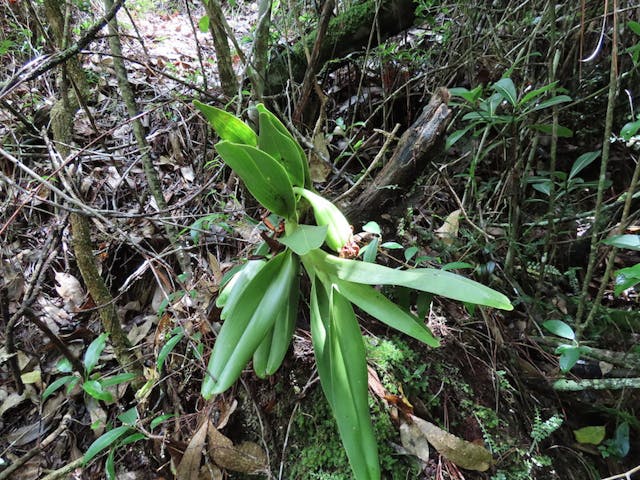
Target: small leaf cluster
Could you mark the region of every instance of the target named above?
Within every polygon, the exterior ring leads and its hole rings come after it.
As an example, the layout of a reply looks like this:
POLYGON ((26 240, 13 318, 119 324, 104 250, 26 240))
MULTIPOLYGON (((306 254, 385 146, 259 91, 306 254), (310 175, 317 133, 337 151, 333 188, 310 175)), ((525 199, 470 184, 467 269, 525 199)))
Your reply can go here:
POLYGON ((232 114, 196 101, 195 106, 202 112, 221 139, 215 150, 243 181, 247 189, 262 206, 282 218, 285 235, 278 239, 283 249, 264 259, 248 261, 224 288, 217 300, 224 321, 213 348, 201 390, 205 400, 223 392, 234 384, 249 361, 253 359, 253 369, 260 378, 271 375, 280 367, 292 338, 298 312, 300 272, 305 271, 311 282, 309 304, 312 341, 321 385, 337 424, 339 433, 355 478, 359 480, 380 478, 378 451, 367 398, 368 384, 364 342, 352 304, 391 327, 432 347, 437 347, 439 342, 421 320, 394 303, 375 289, 374 285, 395 285, 439 295, 469 303, 511 310, 512 306, 504 295, 478 283, 447 271, 424 268, 397 270, 376 264, 337 256, 348 250, 352 241, 352 227, 338 208, 315 191, 311 182, 305 154, 298 143, 279 120, 261 104, 256 107, 259 114, 258 134, 232 114), (302 214, 310 205, 317 225, 298 224, 302 214))

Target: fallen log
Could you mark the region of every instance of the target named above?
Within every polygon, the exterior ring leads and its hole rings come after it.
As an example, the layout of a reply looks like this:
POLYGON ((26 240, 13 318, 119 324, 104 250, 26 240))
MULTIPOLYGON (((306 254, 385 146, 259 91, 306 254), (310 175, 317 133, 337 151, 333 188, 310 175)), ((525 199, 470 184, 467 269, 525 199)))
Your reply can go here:
POLYGON ((376 176, 371 184, 355 199, 345 208, 345 212, 350 221, 373 219, 398 204, 404 194, 408 192, 415 181, 424 171, 430 161, 443 154, 444 138, 444 133, 450 119, 451 111, 447 105, 450 95, 447 89, 441 87, 433 95, 430 101, 416 121, 407 129, 400 139, 391 158, 376 176))

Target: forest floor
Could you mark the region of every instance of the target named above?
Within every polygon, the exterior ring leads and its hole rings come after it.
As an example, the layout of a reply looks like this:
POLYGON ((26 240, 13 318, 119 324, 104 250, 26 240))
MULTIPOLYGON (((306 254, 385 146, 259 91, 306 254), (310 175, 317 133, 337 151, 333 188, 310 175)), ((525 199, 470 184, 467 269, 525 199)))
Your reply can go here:
MULTIPOLYGON (((125 57, 169 211, 160 211, 146 190, 147 181, 117 84, 106 40, 97 41, 81 57, 92 83, 93 100, 77 114, 72 127, 78 160, 66 174, 77 180, 79 192, 103 217, 93 219, 95 257, 117 303, 119 316, 137 355, 144 360, 147 384, 136 392, 128 383, 108 382, 121 374, 109 343, 92 358, 90 345, 99 348, 100 321, 75 264, 66 211, 58 206, 54 183, 43 184, 4 157, 0 159, 3 212, 0 216, 2 275, 2 345, 0 349, 0 479, 106 478, 111 468, 119 479, 201 479, 244 478, 253 473, 266 478, 335 480, 352 476, 316 372, 307 317, 300 315, 292 347, 279 372, 263 381, 248 370, 234 389, 205 403, 199 389, 208 357, 221 322, 215 300, 227 272, 252 254, 261 240, 261 213, 214 156, 211 133, 190 102, 195 98, 221 107, 211 35, 198 30, 201 13, 137 0, 129 16, 120 12, 125 57), (166 222, 176 223, 193 269, 189 278, 180 273, 163 227, 166 222), (85 379, 74 376, 50 336, 59 338, 76 358, 93 364, 85 379), (98 437, 111 446, 85 466, 81 458, 98 437), (133 425, 128 444, 109 441, 108 432, 133 425), (40 323, 30 313, 10 320, 27 298, 40 323), (16 357, 23 388, 19 388, 7 360, 16 357)), ((574 431, 585 426, 605 427, 611 452, 615 446, 617 412, 625 412, 633 429, 637 424, 632 405, 638 394, 590 390, 560 393, 551 386, 561 375, 554 345, 540 325, 547 314, 564 318, 573 313, 576 295, 566 274, 540 285, 531 278, 525 295, 500 274, 500 260, 508 246, 499 240, 479 248, 474 224, 457 221, 466 180, 458 167, 471 147, 466 144, 421 175, 394 215, 379 213, 353 227, 359 232, 368 219, 381 225, 383 239, 398 247, 380 251, 379 261, 390 266, 450 266, 454 271, 488 284, 514 299, 515 311, 503 312, 436 298, 423 310, 425 322, 441 340, 441 348, 429 349, 362 314, 358 316, 366 339, 371 407, 385 479, 597 479, 635 467, 639 449, 633 432, 629 456, 604 455, 594 444, 577 442, 574 431), (403 428, 398 415, 409 406, 413 413, 454 435, 435 448, 423 431, 403 428), (468 444, 481 445, 492 453, 491 466, 469 460, 468 444), (457 465, 460 456, 467 458, 466 470, 457 465)), ((408 128, 448 73, 464 84, 465 76, 437 63, 447 54, 429 56, 429 71, 440 72, 432 84, 416 62, 406 67, 395 50, 371 69, 365 58, 357 69, 343 66, 323 74, 323 87, 331 96, 319 137, 306 133, 314 146, 329 153, 334 163, 324 168, 318 188, 330 198, 347 191, 371 162, 396 122, 408 128), (407 93, 387 100, 389 90, 407 93), (356 81, 363 80, 364 96, 356 81)), ((29 132, 6 110, 0 109, 2 149, 43 179, 53 175, 50 144, 29 132)), ((36 128, 46 127, 56 83, 51 76, 18 86, 12 101, 30 114, 36 128)), ((241 45, 248 47, 257 15, 254 2, 230 5, 229 23, 241 45)), ((638 317, 630 314, 600 338, 609 339, 621 329, 625 339, 607 343, 610 351, 637 342, 638 317)), ((424 25, 390 41, 411 52, 417 37, 436 50, 441 33, 424 25)), ((624 312, 638 308, 634 291, 622 300, 610 298, 609 307, 624 312)), ((399 289, 384 292, 417 311, 421 300, 399 289)), ((500 238, 508 228, 503 219, 486 228, 485 238, 500 238)), ((485 206, 469 202, 465 214, 474 219, 485 206)), ((487 178, 500 173, 496 166, 481 171, 487 178)), ((471 65, 465 77, 470 82, 479 75, 471 65)), ((19 67, 3 60, 7 72, 19 67)), ((526 276, 526 265, 520 265, 520 280, 526 276)), ((594 366, 598 362, 581 362, 585 370, 594 366)))

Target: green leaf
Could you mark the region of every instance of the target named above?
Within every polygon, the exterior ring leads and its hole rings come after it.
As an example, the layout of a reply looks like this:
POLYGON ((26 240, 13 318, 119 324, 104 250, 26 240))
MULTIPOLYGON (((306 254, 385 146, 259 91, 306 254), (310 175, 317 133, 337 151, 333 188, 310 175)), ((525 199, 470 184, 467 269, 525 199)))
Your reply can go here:
POLYGON ((320 248, 320 246, 324 243, 327 233, 327 226, 297 225, 294 231, 284 237, 278 238, 278 241, 292 250, 299 255, 304 255, 311 250, 320 248))
POLYGON ((161 373, 163 366, 164 362, 169 354, 172 352, 175 347, 181 340, 184 336, 184 332, 183 331, 171 337, 163 346, 158 354, 157 361, 156 359, 157 370, 161 373))
POLYGON ((351 302, 370 315, 389 326, 418 340, 432 347, 438 347, 440 343, 422 321, 408 313, 397 305, 389 300, 378 291, 367 285, 337 280, 338 291, 351 302))
POLYGON ((558 95, 540 103, 535 106, 531 111, 537 111, 551 107, 560 104, 572 101, 572 98, 566 95, 558 95))
POLYGON ((548 91, 556 87, 559 81, 556 81, 537 89, 532 90, 525 94, 520 101, 520 105, 524 106, 531 101, 536 98, 542 95, 548 91))
POLYGON ((615 284, 614 293, 617 297, 625 290, 634 286, 640 282, 640 263, 636 264, 636 265, 618 270, 615 275, 615 284))
POLYGON ((633 136, 637 134, 640 129, 640 120, 635 120, 637 121, 627 123, 623 126, 621 130, 620 135, 626 142, 630 141, 633 136))
POLYGON ((373 221, 369 221, 371 222, 366 223, 362 228, 363 231, 377 235, 381 235, 381 231, 380 227, 378 223, 373 221))
POLYGON ((290 178, 292 185, 302 187, 305 185, 305 180, 304 163, 306 163, 306 157, 301 158, 295 141, 288 135, 283 134, 273 123, 274 116, 269 113, 260 113, 260 127, 258 143, 259 148, 273 157, 276 161, 280 162, 290 178))
POLYGON ((250 192, 264 207, 276 214, 288 219, 295 218, 295 208, 296 204, 290 179, 281 164, 268 154, 252 146, 224 141, 216 144, 216 149, 223 159, 243 181, 250 192))
POLYGON ((137 408, 133 407, 116 416, 124 424, 133 427, 139 419, 137 408))
POLYGON ((254 353, 253 360, 254 371, 258 377, 263 378, 267 376, 272 375, 279 369, 289 348, 295 328, 298 315, 298 307, 300 290, 299 286, 298 265, 296 275, 291 287, 289 297, 284 307, 278 315, 272 329, 265 337, 254 353))
POLYGON ((150 423, 150 429, 152 430, 160 424, 169 419, 175 417, 175 414, 163 414, 153 419, 150 423))
POLYGON ((603 240, 603 244, 611 245, 618 248, 628 249, 633 250, 640 251, 640 235, 634 234, 625 234, 616 236, 603 240))
POLYGON ((77 378, 72 375, 68 375, 57 379, 48 386, 45 390, 42 395, 42 402, 43 402, 56 391, 68 383, 75 378, 77 378))
POLYGON ((137 432, 126 437, 121 441, 118 443, 118 447, 120 447, 148 438, 143 433, 137 432))
POLYGON ((414 246, 407 248, 404 253, 405 261, 409 262, 418 252, 419 248, 415 246, 414 246))
POLYGON ((89 380, 84 382, 82 386, 83 390, 92 397, 98 400, 100 400, 111 403, 114 400, 112 394, 104 389, 102 384, 96 380, 89 380))
POLYGON ((461 129, 455 131, 447 136, 445 144, 445 151, 448 151, 452 147, 473 128, 477 125, 472 123, 461 129))
POLYGON ((83 463, 86 464, 102 451, 108 448, 124 435, 133 430, 128 426, 120 426, 106 432, 94 441, 89 447, 85 453, 83 459, 83 463))
POLYGON ((606 435, 606 430, 605 426, 588 426, 573 431, 576 441, 580 443, 585 444, 599 445, 604 439, 606 435))
POLYGON ((512 311, 513 307, 506 296, 477 282, 453 273, 435 269, 423 268, 408 270, 396 270, 376 264, 339 258, 319 250, 314 250, 307 254, 315 265, 332 275, 346 281, 371 285, 397 285, 427 292, 465 302, 489 306, 512 311))
POLYGON ((579 359, 581 355, 581 350, 579 347, 566 345, 562 350, 559 360, 559 364, 561 371, 565 373, 571 370, 576 363, 579 359))
POLYGON ((370 243, 365 246, 360 252, 362 254, 364 262, 375 262, 377 256, 379 240, 377 236, 372 239, 370 243))
POLYGON ((547 196, 551 195, 550 194, 551 185, 551 181, 547 179, 545 180, 539 181, 531 184, 532 188, 542 193, 547 196))
POLYGON ((107 459, 105 463, 105 471, 107 480, 117 480, 115 468, 115 448, 112 448, 109 453, 107 459))
POLYGON ((102 333, 95 339, 91 343, 88 347, 84 356, 83 363, 88 376, 92 371, 98 362, 101 354, 106 346, 107 333, 102 333))
POLYGON ((400 249, 404 248, 402 245, 396 242, 385 242, 380 245, 382 247, 380 248, 393 249, 400 249))
POLYGON ((547 330, 553 334, 566 339, 573 340, 575 339, 575 334, 572 328, 568 324, 563 321, 559 320, 549 320, 542 323, 542 326, 547 330))
POLYGON ((298 153, 297 155, 303 167, 303 171, 305 182, 304 187, 308 188, 312 187, 307 159, 304 151, 300 145, 291 134, 281 121, 262 104, 256 104, 256 108, 260 114, 268 115, 271 124, 283 135, 291 141, 295 147, 298 153))
POLYGON ((198 23, 199 30, 203 33, 208 33, 209 29, 210 19, 208 15, 203 15, 200 19, 198 23))
POLYGON ((57 362, 56 367, 61 373, 70 373, 73 371, 73 367, 70 361, 65 357, 63 357, 57 362))
POLYGON ((628 454, 630 449, 629 436, 629 422, 623 422, 618 426, 616 430, 613 444, 616 446, 618 457, 624 457, 628 454))
POLYGON ((138 376, 133 373, 122 373, 99 380, 103 387, 108 387, 124 383, 134 379, 138 376))
POLYGON ((257 260, 250 260, 245 263, 240 270, 238 270, 228 282, 216 300, 216 306, 220 308, 224 307, 220 318, 225 319, 227 313, 233 309, 242 292, 249 282, 254 278, 261 268, 265 266, 267 262, 262 259, 257 260))
POLYGON ((631 20, 627 22, 627 26, 631 31, 637 35, 640 35, 640 23, 631 20))
POLYGON ((378 480, 380 476, 376 442, 370 418, 368 402, 368 377, 363 339, 351 305, 329 285, 322 285, 315 279, 312 286, 311 306, 311 321, 312 337, 321 384, 336 420, 340 436, 356 480, 378 480), (331 293, 327 293, 326 288, 331 288, 331 293))
POLYGON ((471 91, 463 87, 456 87, 449 89, 449 93, 453 96, 457 96, 461 97, 471 104, 478 100, 482 92, 482 86, 478 85, 471 91))
POLYGON ((298 258, 294 259, 290 250, 285 250, 267 263, 258 273, 242 293, 232 315, 225 320, 215 342, 201 390, 202 395, 207 399, 226 390, 235 382, 262 341, 273 326, 279 313, 289 297, 292 284, 296 277, 298 258))
POLYGON ((254 146, 257 145, 258 138, 255 132, 247 125, 235 116, 223 110, 205 104, 195 99, 193 104, 202 112, 209 123, 222 140, 239 144, 254 146))
POLYGON ((579 156, 573 164, 571 170, 569 174, 568 180, 570 180, 580 173, 584 169, 599 157, 601 152, 599 150, 597 151, 588 152, 579 156))
MULTIPOLYGON (((533 129, 549 135, 553 133, 553 125, 549 124, 534 124, 529 127, 533 129)), ((566 127, 559 125, 557 127, 557 134, 559 138, 569 138, 573 137, 573 131, 566 127)))
POLYGON ((515 86, 513 82, 510 78, 502 78, 493 85, 493 89, 500 93, 513 107, 517 106, 517 92, 515 86))

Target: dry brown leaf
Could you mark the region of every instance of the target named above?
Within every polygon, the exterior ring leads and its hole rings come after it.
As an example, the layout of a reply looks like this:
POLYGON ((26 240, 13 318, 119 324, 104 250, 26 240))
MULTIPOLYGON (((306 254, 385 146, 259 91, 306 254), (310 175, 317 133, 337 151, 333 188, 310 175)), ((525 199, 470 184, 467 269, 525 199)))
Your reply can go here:
POLYGON ((176 470, 176 478, 187 480, 198 480, 200 475, 200 465, 205 442, 209 428, 213 428, 209 419, 203 422, 191 439, 176 470))
POLYGON ((447 245, 451 245, 456 237, 458 236, 459 222, 461 210, 455 210, 448 215, 441 227, 435 230, 435 234, 447 245))
POLYGON ((55 288, 59 296, 63 299, 66 309, 71 312, 77 311, 77 310, 83 303, 85 294, 79 281, 71 274, 63 272, 55 272, 55 280, 57 284, 55 288))
MULTIPOLYGON (((312 151, 310 159, 310 166, 309 166, 311 181, 319 183, 325 182, 331 170, 330 166, 315 153, 312 151)), ((320 131, 313 137, 313 143, 316 151, 320 153, 325 158, 330 158, 330 154, 327 145, 327 141, 324 134, 320 131)))
POLYGON ((402 445, 407 452, 419 458, 426 463, 429 459, 429 446, 427 440, 415 423, 410 423, 403 420, 400 426, 400 436, 402 445))
POLYGON ((464 469, 484 472, 491 466, 492 460, 491 453, 484 447, 464 440, 451 434, 431 423, 413 415, 409 415, 410 419, 433 447, 443 456, 458 466, 464 469))
POLYGON ((261 472, 267 470, 267 458, 265 453, 261 447, 253 442, 242 442, 237 446, 233 446, 233 442, 212 426, 211 425, 208 436, 209 444, 209 453, 211 457, 217 465, 225 469, 248 474, 261 472))

